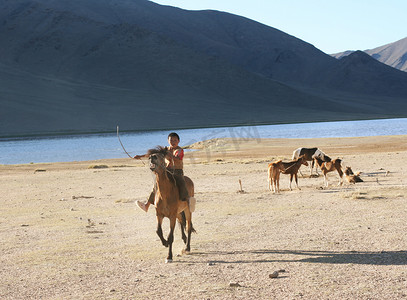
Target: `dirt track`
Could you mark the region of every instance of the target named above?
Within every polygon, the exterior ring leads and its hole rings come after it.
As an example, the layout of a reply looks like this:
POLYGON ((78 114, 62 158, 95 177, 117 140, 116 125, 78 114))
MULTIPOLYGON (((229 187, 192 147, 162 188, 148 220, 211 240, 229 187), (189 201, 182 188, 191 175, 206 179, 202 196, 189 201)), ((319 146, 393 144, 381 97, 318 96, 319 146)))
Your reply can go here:
MULTIPOLYGON (((134 200, 145 199, 151 189, 153 178, 145 163, 128 159, 70 163, 0 166, 0 212, 0 236, 1 242, 0 299, 305 299, 407 299, 407 178, 407 136, 389 137, 297 140, 287 139, 233 141, 229 140, 209 141, 193 146, 202 150, 187 153, 184 172, 193 179, 196 187, 197 209, 193 219, 197 233, 192 236, 192 255, 177 255, 171 265, 163 263, 167 253, 155 233, 156 222, 153 207, 147 214, 135 207, 134 200), (340 157, 355 171, 362 171, 363 184, 338 186, 336 173, 329 176, 330 188, 322 189, 323 178, 300 178, 300 190, 288 191, 288 177, 281 175, 281 194, 274 194, 267 190, 267 164, 276 158, 289 159, 293 150, 299 147, 318 146, 332 157, 340 157), (277 278, 268 277, 275 271, 280 271, 277 278), (239 178, 244 191, 239 193, 239 178)), ((175 253, 180 253, 183 245, 177 227, 174 247, 175 253)))

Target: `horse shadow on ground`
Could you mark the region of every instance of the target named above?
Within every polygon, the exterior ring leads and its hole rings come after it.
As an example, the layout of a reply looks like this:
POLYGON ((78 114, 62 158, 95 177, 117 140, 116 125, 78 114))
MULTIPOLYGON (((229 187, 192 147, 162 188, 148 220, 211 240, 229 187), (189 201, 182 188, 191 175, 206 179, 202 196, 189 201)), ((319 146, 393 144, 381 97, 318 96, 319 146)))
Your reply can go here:
POLYGON ((407 251, 381 251, 377 252, 363 251, 326 251, 304 250, 249 250, 247 251, 222 251, 192 252, 191 255, 195 255, 203 257, 210 257, 207 263, 241 264, 242 263, 265 263, 288 262, 316 263, 327 264, 344 264, 379 265, 389 266, 392 265, 407 265, 407 251), (246 259, 249 255, 253 255, 253 259, 246 259), (245 257, 244 259, 240 259, 241 255, 245 257), (264 255, 264 259, 259 257, 264 255), (226 259, 222 259, 222 257, 227 257, 226 259))

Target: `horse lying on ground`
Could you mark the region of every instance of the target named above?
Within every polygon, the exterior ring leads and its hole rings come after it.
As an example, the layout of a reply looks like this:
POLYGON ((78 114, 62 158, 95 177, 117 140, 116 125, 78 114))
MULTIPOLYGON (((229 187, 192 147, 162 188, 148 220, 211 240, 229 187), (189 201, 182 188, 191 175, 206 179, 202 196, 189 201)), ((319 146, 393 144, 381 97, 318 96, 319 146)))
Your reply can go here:
MULTIPOLYGON (((332 160, 323 152, 319 149, 315 147, 316 148, 299 148, 293 151, 293 155, 292 158, 293 160, 298 158, 299 156, 304 155, 306 160, 307 161, 311 161, 310 170, 310 177, 312 176, 312 172, 314 165, 314 157, 319 157, 323 162, 332 160)), ((318 176, 318 170, 316 166, 315 171, 316 169, 316 173, 318 176)), ((301 176, 302 176, 301 170, 300 172, 301 176)))
MULTIPOLYGON (((176 184, 175 179, 169 170, 165 166, 165 157, 168 151, 165 147, 158 147, 157 148, 148 150, 150 165, 150 169, 155 175, 155 197, 154 204, 156 209, 157 223, 157 233, 163 245, 169 248, 169 250, 166 262, 171 262, 173 257, 172 247, 174 236, 174 230, 177 219, 181 227, 182 238, 185 244, 185 253, 189 253, 190 249, 191 233, 195 231, 192 224, 192 214, 189 207, 188 201, 181 201, 178 188, 176 184), (170 219, 170 230, 167 240, 163 237, 162 224, 164 216, 170 219), (187 231, 187 237, 185 234, 185 227, 187 231)), ((190 197, 194 197, 194 186, 192 180, 186 176, 184 176, 188 192, 190 197)))
POLYGON ((301 156, 295 160, 288 162, 283 162, 282 159, 269 164, 268 169, 268 176, 269 188, 271 191, 271 185, 273 185, 273 192, 279 192, 279 184, 280 172, 284 174, 290 174, 290 182, 289 187, 292 191, 291 185, 293 177, 295 178, 296 185, 298 189, 300 189, 298 185, 298 178, 297 174, 300 167, 303 163, 306 167, 308 164, 304 156, 301 156))
POLYGON ((346 167, 345 171, 344 173, 346 178, 349 183, 353 183, 354 184, 358 182, 363 182, 363 181, 360 177, 360 172, 357 172, 355 175, 353 172, 351 168, 352 167, 346 167))
POLYGON ((328 186, 327 173, 331 172, 336 170, 338 172, 340 179, 338 186, 343 184, 343 173, 341 164, 342 160, 338 158, 330 161, 325 162, 321 159, 319 157, 315 157, 314 159, 317 163, 323 173, 324 177, 324 184, 327 188, 328 186))

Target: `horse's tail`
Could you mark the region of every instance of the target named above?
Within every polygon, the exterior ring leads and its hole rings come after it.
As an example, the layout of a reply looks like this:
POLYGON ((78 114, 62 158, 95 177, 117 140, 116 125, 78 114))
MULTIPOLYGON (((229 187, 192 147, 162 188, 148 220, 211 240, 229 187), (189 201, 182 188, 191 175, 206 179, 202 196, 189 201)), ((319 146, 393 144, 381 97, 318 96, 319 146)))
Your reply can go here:
POLYGON ((270 163, 268 166, 268 181, 272 180, 271 179, 273 167, 273 163, 270 163))
POLYGON ((191 224, 191 232, 196 233, 196 231, 194 227, 193 226, 192 221, 191 224))
MULTIPOLYGON (((182 224, 181 224, 185 229, 186 227, 186 218, 185 213, 183 210, 181 213, 182 224)), ((191 224, 191 232, 197 233, 196 232, 196 231, 193 226, 192 221, 191 224)))
POLYGON ((269 163, 268 168, 268 178, 270 181, 270 177, 271 178, 274 171, 274 168, 278 168, 278 164, 282 162, 281 158, 280 160, 277 160, 271 163, 269 163))
POLYGON ((344 169, 342 162, 343 163, 342 159, 338 158, 335 160, 335 164, 337 164, 338 168, 337 170, 339 174, 340 177, 342 177, 344 173, 343 171, 344 169))
POLYGON ((338 158, 336 160, 339 166, 342 170, 346 168, 343 167, 343 163, 342 159, 338 158))

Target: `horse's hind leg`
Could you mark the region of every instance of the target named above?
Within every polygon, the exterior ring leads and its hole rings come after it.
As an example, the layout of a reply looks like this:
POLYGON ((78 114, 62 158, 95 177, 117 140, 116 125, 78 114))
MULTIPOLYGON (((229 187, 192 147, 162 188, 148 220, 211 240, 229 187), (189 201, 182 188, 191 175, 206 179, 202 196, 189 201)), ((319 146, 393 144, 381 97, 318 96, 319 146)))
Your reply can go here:
POLYGON ((178 216, 177 218, 179 222, 181 230, 182 238, 182 240, 185 242, 183 243, 187 243, 187 237, 185 233, 185 223, 186 225, 185 213, 183 212, 181 212, 178 216))
POLYGON ((191 249, 190 245, 191 241, 191 236, 193 228, 191 220, 190 220, 188 221, 187 222, 187 232, 188 236, 186 245, 185 249, 185 253, 188 254, 189 254, 191 249))
POLYGON ((336 169, 338 170, 337 171, 339 175, 340 179, 338 185, 339 186, 343 185, 343 173, 340 167, 336 169))
POLYGON ((191 233, 194 231, 195 231, 192 224, 192 214, 187 210, 186 212, 185 210, 186 225, 187 235, 187 239, 185 243, 185 247, 183 251, 183 253, 189 254, 190 252, 191 233))
POLYGON ((275 190, 278 194, 280 193, 279 182, 280 178, 280 174, 278 170, 278 173, 276 175, 274 181, 275 179, 275 190))
POLYGON ((328 187, 329 183, 328 184, 327 173, 324 173, 324 183, 325 187, 328 187))

